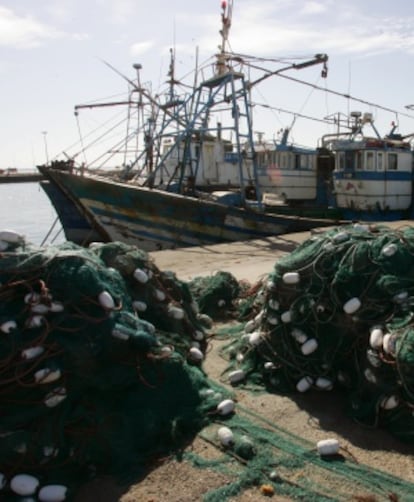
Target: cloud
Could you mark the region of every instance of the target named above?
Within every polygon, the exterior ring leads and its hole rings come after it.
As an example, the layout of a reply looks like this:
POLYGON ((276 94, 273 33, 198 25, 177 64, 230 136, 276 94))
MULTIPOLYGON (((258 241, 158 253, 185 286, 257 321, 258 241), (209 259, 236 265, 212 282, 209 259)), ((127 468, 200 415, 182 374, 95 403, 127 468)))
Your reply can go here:
POLYGON ((131 19, 138 18, 136 10, 137 10, 137 0, 113 0, 108 2, 108 0, 97 0, 98 4, 105 8, 109 8, 110 12, 110 19, 112 23, 119 24, 124 24, 129 23, 131 19))
POLYGON ((302 14, 309 15, 319 14, 325 12, 327 7, 323 4, 319 2, 313 1, 308 1, 310 2, 305 2, 305 3, 300 13, 302 14))
POLYGON ((358 55, 384 54, 396 51, 414 52, 414 17, 382 16, 378 13, 366 15, 360 6, 339 3, 328 0, 298 2, 298 7, 294 9, 284 0, 274 1, 258 3, 248 1, 234 13, 230 37, 230 41, 233 51, 242 53, 278 56, 295 53, 331 52, 358 55))
POLYGON ((18 16, 10 9, 0 6, 0 46, 6 47, 25 48, 30 48, 40 46, 45 40, 60 38, 63 34, 57 30, 40 22, 29 16, 18 16))
POLYGON ((149 49, 155 45, 152 41, 146 41, 144 42, 138 42, 131 45, 129 49, 129 52, 131 56, 138 56, 143 54, 149 50, 149 49))

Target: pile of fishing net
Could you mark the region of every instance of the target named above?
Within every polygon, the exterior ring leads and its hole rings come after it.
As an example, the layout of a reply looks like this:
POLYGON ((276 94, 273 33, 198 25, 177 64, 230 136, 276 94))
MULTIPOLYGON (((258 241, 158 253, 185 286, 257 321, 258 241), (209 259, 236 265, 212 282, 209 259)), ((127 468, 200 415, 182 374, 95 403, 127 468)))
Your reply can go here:
POLYGON ((207 345, 205 325, 188 288, 171 273, 159 271, 144 252, 120 243, 101 244, 85 249, 70 243, 42 248, 25 243, 23 237, 5 230, 0 235, 0 497, 21 500, 18 496, 31 496, 33 500, 66 500, 81 482, 99 475, 109 474, 124 482, 138 475, 160 456, 176 451, 202 427, 221 396, 213 390, 201 368, 207 345))
POLYGON ((370 226, 355 224, 314 235, 290 254, 279 260, 250 305, 250 319, 243 327, 244 333, 236 337, 225 350, 231 358, 228 375, 229 382, 238 383, 247 380, 259 382, 272 391, 283 392, 316 390, 326 392, 334 388, 345 389, 349 413, 356 421, 372 426, 383 426, 401 438, 411 441, 414 437, 414 228, 410 227, 393 230, 385 226, 370 226))
POLYGON ((236 301, 248 291, 248 284, 240 282, 229 272, 223 271, 217 271, 209 276, 197 276, 188 282, 188 287, 194 299, 197 303, 200 313, 208 316, 214 320, 224 320, 236 315, 235 306, 236 301))

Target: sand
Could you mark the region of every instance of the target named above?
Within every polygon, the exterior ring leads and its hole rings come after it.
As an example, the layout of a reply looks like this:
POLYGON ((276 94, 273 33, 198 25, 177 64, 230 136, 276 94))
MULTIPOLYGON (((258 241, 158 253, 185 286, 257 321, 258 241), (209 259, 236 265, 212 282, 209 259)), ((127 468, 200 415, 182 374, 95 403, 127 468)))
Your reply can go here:
MULTIPOLYGON (((333 438, 338 439, 348 459, 389 473, 414 483, 414 446, 404 444, 384 431, 358 425, 345 415, 342 397, 334 393, 318 393, 283 396, 272 394, 253 394, 241 388, 235 388, 235 397, 239 405, 258 414, 288 433, 309 441, 313 444, 322 439, 333 438)), ((174 271, 179 279, 188 280, 201 275, 207 275, 219 270, 231 272, 237 279, 254 283, 269 274, 278 258, 289 252, 310 236, 309 231, 244 243, 223 244, 208 247, 154 252, 151 255, 159 269, 174 271)), ((140 482, 130 486, 118 487, 110 480, 99 479, 84 487, 77 496, 76 502, 191 502, 203 500, 203 495, 215 487, 222 486, 232 480, 228 476, 212 469, 197 469, 187 462, 170 457, 149 472, 140 482)), ((363 489, 352 483, 341 486, 342 494, 338 500, 358 500, 363 501, 400 500, 388 492, 374 496, 369 489, 363 489)), ((211 379, 219 381, 226 364, 218 352, 223 341, 214 340, 203 367, 211 379)), ((206 457, 216 458, 217 448, 197 436, 188 448, 206 457)), ((268 498, 257 488, 249 489, 235 499, 241 502, 264 500, 268 498)), ((328 476, 321 485, 329 496, 329 484, 338 491, 337 478, 328 476)), ((318 485, 317 472, 304 472, 300 475, 307 476, 318 485)), ((275 493, 271 500, 278 501, 295 500, 275 493)), ((285 472, 284 477, 294 483, 296 472, 285 472)), ((402 502, 414 500, 414 491, 411 498, 404 498, 402 502)), ((408 222, 400 222, 391 226, 400 226, 408 222)))

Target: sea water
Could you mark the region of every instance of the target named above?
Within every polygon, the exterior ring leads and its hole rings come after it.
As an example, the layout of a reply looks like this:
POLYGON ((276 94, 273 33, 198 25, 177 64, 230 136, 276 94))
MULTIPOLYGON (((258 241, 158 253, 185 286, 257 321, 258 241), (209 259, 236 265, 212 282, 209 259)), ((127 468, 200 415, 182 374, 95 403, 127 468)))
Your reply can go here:
POLYGON ((27 241, 35 245, 52 244, 58 244, 65 241, 65 237, 60 222, 54 209, 51 203, 38 182, 29 182, 27 183, 8 183, 0 184, 0 230, 7 229, 16 231, 24 235, 27 241))

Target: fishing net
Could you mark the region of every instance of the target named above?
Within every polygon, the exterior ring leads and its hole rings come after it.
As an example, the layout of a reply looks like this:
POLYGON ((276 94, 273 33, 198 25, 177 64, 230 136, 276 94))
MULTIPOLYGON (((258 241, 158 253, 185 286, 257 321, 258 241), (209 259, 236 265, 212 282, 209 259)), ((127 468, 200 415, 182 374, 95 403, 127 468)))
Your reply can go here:
POLYGON ((219 398, 200 367, 207 347, 206 331, 188 287, 172 274, 159 271, 144 252, 120 243, 101 244, 85 249, 69 243, 40 249, 20 241, 6 247, 0 255, 0 486, 11 501, 15 493, 31 495, 46 487, 57 484, 68 490, 67 497, 83 481, 102 474, 109 474, 124 482, 138 475, 161 455, 177 451, 209 420, 208 411, 216 406, 219 398), (25 492, 12 490, 18 480, 23 483, 25 492), (34 479, 37 487, 27 488, 34 479))
POLYGON ((314 390, 326 392, 338 387, 346 393, 349 413, 355 420, 370 426, 383 426, 402 439, 410 441, 414 438, 414 327, 413 315, 414 295, 414 229, 409 227, 392 230, 385 226, 367 226, 357 224, 338 228, 313 236, 288 255, 278 261, 247 308, 242 304, 244 317, 248 311, 249 320, 243 324, 242 332, 234 336, 223 352, 229 358, 228 379, 237 374, 237 381, 258 384, 272 392, 303 392, 314 390))
POLYGON ((233 315, 235 301, 239 298, 245 288, 244 284, 239 282, 230 272, 218 271, 209 276, 202 276, 196 277, 188 282, 188 287, 197 303, 201 313, 209 316, 214 320, 223 320, 233 315))

